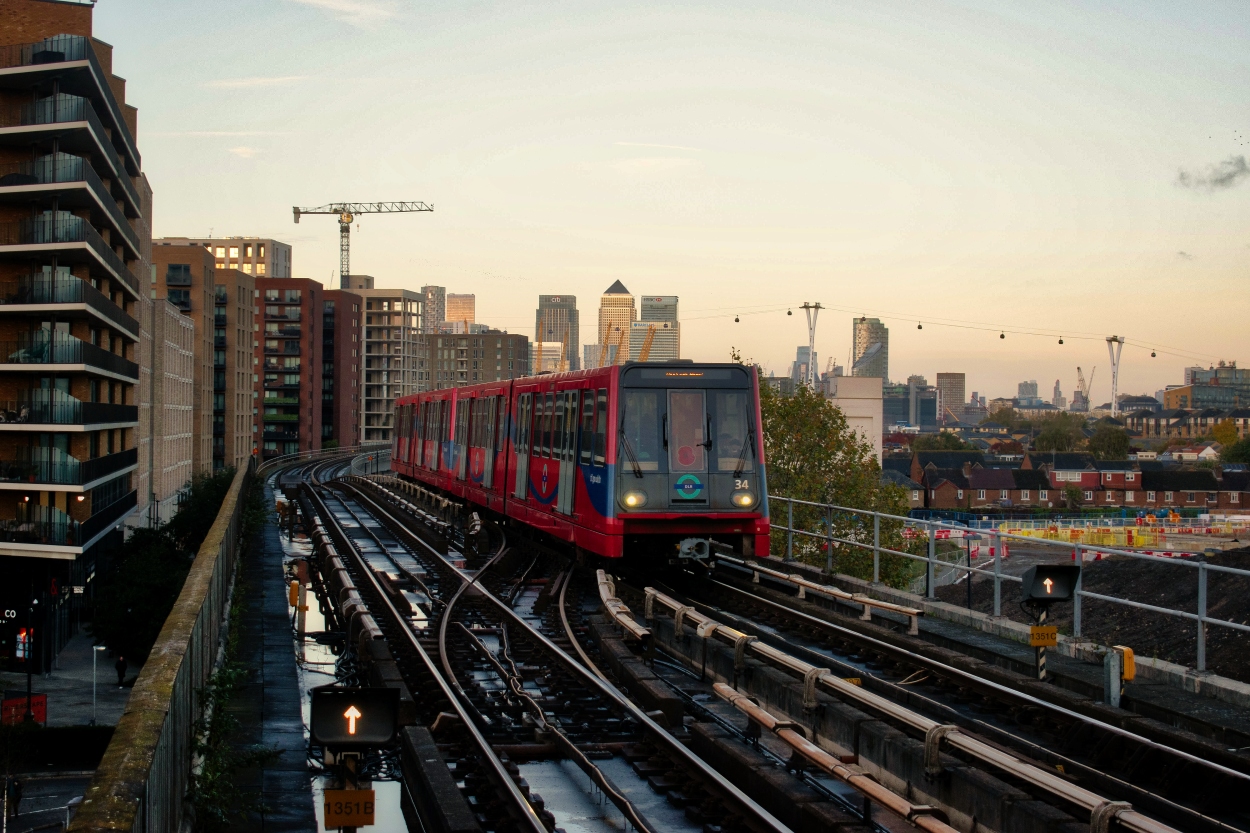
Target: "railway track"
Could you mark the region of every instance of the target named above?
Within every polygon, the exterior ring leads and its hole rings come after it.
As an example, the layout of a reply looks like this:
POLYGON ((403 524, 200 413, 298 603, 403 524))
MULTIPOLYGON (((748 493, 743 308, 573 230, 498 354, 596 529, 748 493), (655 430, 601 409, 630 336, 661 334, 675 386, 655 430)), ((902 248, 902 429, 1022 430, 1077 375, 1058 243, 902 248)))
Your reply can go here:
MULTIPOLYGON (((772 582, 730 562, 704 572, 685 572, 656 581, 654 576, 618 581, 622 600, 640 611, 646 605, 646 592, 661 591, 675 608, 690 608, 686 626, 714 622, 792 657, 804 667, 829 669, 835 676, 856 678, 865 696, 848 701, 921 738, 932 725, 956 727, 956 731, 1027 763, 1032 770, 1019 770, 1010 781, 1034 795, 1078 812, 1089 810, 1089 794, 1130 804, 1145 828, 1156 819, 1179 830, 1210 831, 1250 830, 1250 817, 1243 798, 1250 784, 1245 757, 1172 727, 1120 715, 1087 700, 1063 705, 1037 696, 1032 684, 1022 678, 1016 687, 1004 681, 1001 669, 992 678, 974 673, 978 665, 939 649, 922 653, 906 635, 905 623, 878 617, 879 628, 852 627, 851 606, 839 617, 833 600, 795 597, 796 588, 784 582, 772 582), (900 707, 893 715, 870 706, 875 696, 900 707)), ((992 763, 993 754, 956 750, 968 762, 992 763)), ((1004 776, 1003 766, 990 766, 1004 776)))
MULTIPOLYGON (((560 602, 572 572, 556 554, 508 542, 501 531, 488 528, 463 536, 447 524, 435 505, 422 507, 359 477, 347 482, 312 476, 300 498, 324 588, 352 647, 363 656, 387 645, 412 700, 414 733, 427 732, 477 829, 549 831, 567 823, 581 829, 785 831, 789 828, 699 758, 657 720, 565 650, 577 643, 560 602)), ((424 774, 437 780, 437 766, 424 774)))

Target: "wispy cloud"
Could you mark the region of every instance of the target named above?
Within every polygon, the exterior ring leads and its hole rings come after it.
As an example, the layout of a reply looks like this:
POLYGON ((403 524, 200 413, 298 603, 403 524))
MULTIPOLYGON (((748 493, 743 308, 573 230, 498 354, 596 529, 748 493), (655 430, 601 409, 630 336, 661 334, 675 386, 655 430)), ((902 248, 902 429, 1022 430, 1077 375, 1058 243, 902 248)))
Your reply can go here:
POLYGON ((261 76, 218 79, 206 82, 203 86, 207 88, 218 89, 240 89, 277 86, 295 83, 309 78, 309 76, 301 75, 292 75, 290 76, 261 76))
POLYGON ((691 147, 665 144, 632 142, 619 141, 614 143, 617 146, 654 148, 698 152, 703 152, 703 149, 691 147))
POLYGON ((1226 190, 1235 186, 1250 177, 1250 165, 1244 155, 1229 156, 1229 158, 1200 172, 1180 169, 1176 183, 1178 186, 1192 189, 1209 191, 1226 190))
POLYGON ((1180 259, 1188 261, 1195 259, 1195 256, 1187 252, 1183 251, 1178 251, 1176 256, 1180 259))
POLYGON ((245 146, 236 146, 228 149, 228 152, 245 159, 249 159, 252 158, 263 151, 256 148, 245 146))
POLYGON ((647 157, 643 158, 623 159, 613 163, 612 167, 621 172, 641 174, 665 173, 692 170, 702 167, 700 163, 687 158, 675 157, 647 157))
POLYGON ((396 16, 396 10, 394 0, 287 0, 287 1, 323 10, 332 14, 338 19, 351 25, 365 28, 380 24, 396 16))

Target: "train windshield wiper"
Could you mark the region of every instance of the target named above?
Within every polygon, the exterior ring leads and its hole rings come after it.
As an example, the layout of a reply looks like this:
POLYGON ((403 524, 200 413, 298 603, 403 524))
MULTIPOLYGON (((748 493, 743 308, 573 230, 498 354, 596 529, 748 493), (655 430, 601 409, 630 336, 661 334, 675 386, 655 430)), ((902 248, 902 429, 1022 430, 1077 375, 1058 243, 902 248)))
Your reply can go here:
POLYGON ((732 476, 736 479, 741 478, 746 465, 748 461, 748 457, 747 453, 749 448, 754 455, 755 451, 755 433, 752 426, 748 430, 747 436, 743 443, 739 458, 735 469, 732 476))
POLYGON ((635 477, 641 479, 643 476, 640 464, 629 442, 625 429, 625 424, 624 413, 622 415, 619 434, 622 448, 631 463, 635 477))

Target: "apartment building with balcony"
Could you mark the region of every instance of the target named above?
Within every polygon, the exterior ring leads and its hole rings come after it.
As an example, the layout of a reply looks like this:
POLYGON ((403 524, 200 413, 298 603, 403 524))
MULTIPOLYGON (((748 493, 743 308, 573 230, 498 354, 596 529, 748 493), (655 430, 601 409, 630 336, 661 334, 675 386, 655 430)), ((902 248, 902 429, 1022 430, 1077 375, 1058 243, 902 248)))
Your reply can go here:
POLYGON ((154 300, 165 299, 191 320, 195 329, 194 423, 193 427, 192 464, 194 473, 203 473, 212 470, 213 418, 213 401, 214 259, 206 249, 197 245, 177 245, 157 240, 152 246, 151 296, 154 300))
POLYGON ((361 417, 362 440, 366 442, 391 441, 394 402, 398 397, 427 389, 429 385, 425 342, 431 337, 421 335, 425 295, 414 291, 398 289, 353 289, 354 293, 364 298, 363 323, 363 389, 361 417))
POLYGON ((530 364, 530 345, 527 336, 488 329, 483 332, 466 335, 427 336, 430 353, 428 362, 433 378, 431 388, 441 389, 516 378, 528 375, 530 364))
POLYGON ((149 500, 146 523, 153 527, 169 521, 176 512, 180 496, 194 474, 194 446, 199 440, 195 430, 199 422, 198 386, 200 357, 197 353, 199 334, 193 320, 179 307, 164 299, 153 302, 152 333, 151 397, 148 429, 152 450, 149 460, 149 500))
POLYGON ((292 246, 269 238, 249 237, 163 237, 155 241, 156 245, 194 245, 206 248, 214 258, 216 269, 236 269, 254 277, 266 277, 289 278, 292 274, 292 246))
POLYGON ((322 410, 321 447, 335 441, 341 448, 360 444, 361 394, 361 351, 363 347, 361 323, 364 300, 359 294, 345 290, 326 290, 323 297, 322 334, 322 410))
POLYGON ((93 593, 98 572, 107 568, 107 552, 120 541, 125 519, 148 504, 151 443, 147 435, 151 378, 150 348, 152 303, 144 283, 150 275, 151 195, 136 143, 137 110, 125 102, 125 81, 112 73, 112 47, 92 37, 92 5, 48 0, 0 0, 0 343, 0 590, 0 609, 28 609, 33 588, 39 611, 32 634, 13 620, 0 621, 0 668, 43 670, 72 633, 76 607, 93 593))
POLYGON ((261 397, 258 402, 258 420, 260 428, 261 459, 320 448, 322 440, 323 337, 321 331, 324 313, 324 287, 318 282, 306 279, 282 278, 256 278, 259 339, 256 355, 261 382, 261 397))
POLYGON ((214 269, 213 364, 213 470, 247 465, 250 457, 259 451, 260 439, 258 414, 261 378, 257 353, 257 295, 254 277, 237 269, 214 269))

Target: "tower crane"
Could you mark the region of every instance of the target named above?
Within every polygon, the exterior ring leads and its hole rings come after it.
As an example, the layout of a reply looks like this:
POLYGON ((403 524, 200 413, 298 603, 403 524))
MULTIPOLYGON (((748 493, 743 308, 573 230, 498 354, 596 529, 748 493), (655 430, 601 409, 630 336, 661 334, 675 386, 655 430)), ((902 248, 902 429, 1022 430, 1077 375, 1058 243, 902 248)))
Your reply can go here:
POLYGON ((339 202, 312 208, 293 207, 294 222, 298 224, 302 214, 319 214, 338 215, 340 228, 340 288, 349 289, 350 262, 350 227, 356 215, 367 213, 432 212, 434 207, 423 202, 395 202, 357 203, 339 202))
POLYGON ((638 359, 639 363, 648 361, 655 335, 657 324, 649 325, 641 347, 638 359))
POLYGON ((1082 369, 1078 366, 1077 368, 1078 380, 1078 391, 1080 395, 1081 403, 1082 407, 1077 407, 1077 403, 1074 401, 1072 410, 1088 412, 1091 406, 1090 393, 1094 376, 1096 372, 1096 366, 1092 369, 1088 384, 1083 375, 1082 369))

